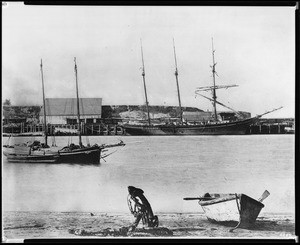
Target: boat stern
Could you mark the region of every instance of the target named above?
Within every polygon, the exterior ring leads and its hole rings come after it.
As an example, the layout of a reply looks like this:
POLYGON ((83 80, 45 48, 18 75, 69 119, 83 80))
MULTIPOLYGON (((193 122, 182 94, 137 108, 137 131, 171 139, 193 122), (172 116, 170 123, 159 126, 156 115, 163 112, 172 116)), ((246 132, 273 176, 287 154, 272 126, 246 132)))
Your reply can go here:
POLYGON ((240 197, 240 221, 239 228, 248 227, 254 224, 261 210, 264 206, 264 204, 244 194, 243 193, 240 197))

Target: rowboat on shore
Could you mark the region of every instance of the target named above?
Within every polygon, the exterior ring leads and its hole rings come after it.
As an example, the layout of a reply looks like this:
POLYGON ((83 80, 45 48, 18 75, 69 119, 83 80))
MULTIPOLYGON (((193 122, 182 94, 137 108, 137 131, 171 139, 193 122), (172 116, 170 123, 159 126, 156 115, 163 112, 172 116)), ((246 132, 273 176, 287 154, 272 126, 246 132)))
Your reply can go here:
POLYGON ((268 197, 270 193, 266 190, 258 200, 256 200, 244 194, 211 194, 207 193, 202 197, 187 197, 183 200, 198 200, 199 205, 201 206, 208 220, 215 223, 215 222, 232 226, 236 226, 229 231, 232 231, 238 228, 242 228, 246 229, 252 226, 255 222, 261 210, 265 205, 261 202, 268 197))

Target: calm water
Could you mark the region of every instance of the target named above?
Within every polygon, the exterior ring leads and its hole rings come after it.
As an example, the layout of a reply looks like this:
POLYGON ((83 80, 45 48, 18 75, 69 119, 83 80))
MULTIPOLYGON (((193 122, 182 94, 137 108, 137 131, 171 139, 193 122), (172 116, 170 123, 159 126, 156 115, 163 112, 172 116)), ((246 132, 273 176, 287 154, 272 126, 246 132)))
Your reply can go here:
MULTIPOLYGON (((7 163, 3 156, 2 197, 3 211, 61 211, 100 212, 128 212, 126 199, 127 195, 127 186, 132 185, 143 189, 155 212, 196 212, 201 211, 196 201, 183 201, 182 197, 202 195, 207 192, 228 193, 244 193, 254 198, 259 198, 266 188, 271 194, 264 202, 265 207, 261 212, 294 212, 294 154, 295 150, 294 141, 294 135, 251 135, 247 136, 157 136, 153 137, 135 136, 126 137, 116 136, 89 137, 90 143, 116 143, 121 139, 127 144, 96 166, 90 166, 63 164, 25 164, 7 163)), ((71 139, 68 137, 56 137, 56 144, 63 146, 71 139)), ((15 143, 25 142, 33 138, 14 138, 15 143)), ((6 143, 8 138, 4 138, 2 143, 6 143)))

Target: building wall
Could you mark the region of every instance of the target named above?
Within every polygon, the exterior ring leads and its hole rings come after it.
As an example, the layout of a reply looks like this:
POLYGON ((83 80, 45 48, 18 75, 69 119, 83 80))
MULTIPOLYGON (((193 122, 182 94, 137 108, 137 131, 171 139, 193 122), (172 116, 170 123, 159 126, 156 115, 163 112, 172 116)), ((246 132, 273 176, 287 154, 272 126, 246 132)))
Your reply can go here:
MULTIPOLYGON (((77 116, 46 116, 46 120, 47 124, 70 124, 72 123, 68 122, 68 119, 72 119, 77 121, 77 116)), ((101 115, 83 115, 85 116, 80 116, 80 119, 84 121, 86 123, 93 122, 91 123, 96 123, 96 119, 101 119, 101 115)), ((40 123, 44 123, 44 118, 45 117, 41 116, 39 118, 40 123)))
MULTIPOLYGON (((77 98, 46 98, 45 100, 46 118, 46 122, 50 124, 77 124, 77 98)), ((96 119, 101 119, 102 111, 102 98, 79 98, 80 116, 81 121, 88 123, 96 123, 96 119)), ((40 123, 44 123, 44 110, 42 107, 39 117, 40 123)))

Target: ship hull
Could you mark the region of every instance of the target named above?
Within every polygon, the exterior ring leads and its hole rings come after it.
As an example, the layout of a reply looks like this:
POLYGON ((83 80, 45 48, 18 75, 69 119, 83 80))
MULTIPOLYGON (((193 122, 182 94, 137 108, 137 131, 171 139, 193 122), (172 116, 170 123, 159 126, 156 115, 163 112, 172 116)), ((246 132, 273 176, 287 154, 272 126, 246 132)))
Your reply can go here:
POLYGON ((97 146, 93 146, 95 147, 89 147, 77 149, 70 151, 59 151, 59 157, 57 162, 60 163, 69 163, 96 164, 100 163, 101 150, 102 149, 97 146))
POLYGON ((258 119, 256 118, 251 118, 235 122, 210 124, 198 125, 141 125, 136 125, 124 124, 123 126, 125 130, 126 134, 131 135, 242 135, 246 134, 249 127, 252 124, 258 119))
POLYGON ((4 151, 4 155, 8 158, 7 159, 8 162, 17 163, 55 163, 57 162, 59 157, 58 154, 54 154, 38 155, 21 154, 9 153, 5 153, 4 151))
POLYGON ((87 164, 99 164, 101 156, 101 148, 98 146, 93 146, 91 147, 87 147, 78 149, 70 150, 69 148, 59 151, 51 151, 46 154, 38 151, 31 154, 17 153, 12 153, 4 152, 4 154, 7 158, 7 162, 22 163, 54 163, 87 164))

